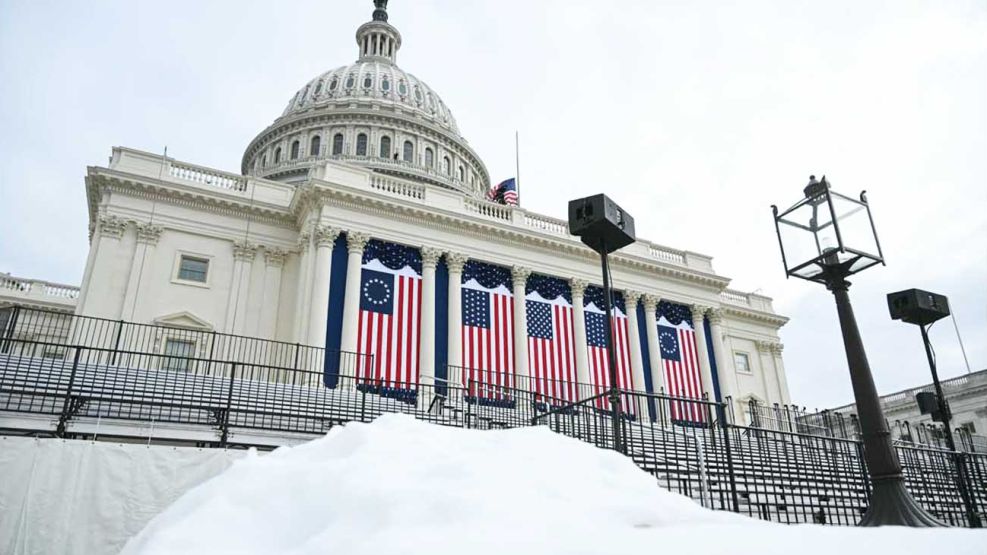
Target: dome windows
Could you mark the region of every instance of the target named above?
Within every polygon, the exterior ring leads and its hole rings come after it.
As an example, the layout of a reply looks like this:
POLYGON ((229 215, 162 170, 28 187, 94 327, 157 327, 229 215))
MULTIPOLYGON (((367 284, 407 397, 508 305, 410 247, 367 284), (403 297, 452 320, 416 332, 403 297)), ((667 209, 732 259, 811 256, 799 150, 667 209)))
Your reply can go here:
POLYGON ((298 140, 294 140, 290 146, 290 160, 294 160, 298 159, 299 155, 300 148, 300 144, 298 140))
POLYGON ((329 91, 335 91, 338 87, 338 78, 334 76, 330 82, 329 87, 329 91))
POLYGON ((407 96, 408 92, 408 87, 406 82, 403 78, 399 82, 398 87, 398 91, 399 93, 402 97, 407 96))
POLYGON ((405 140, 403 147, 403 160, 406 162, 412 162, 414 155, 414 144, 409 140, 405 140))
POLYGON ((356 154, 359 156, 367 156, 368 137, 365 133, 361 133, 357 135, 356 150, 356 154))
POLYGON ((279 147, 275 149, 274 156, 274 164, 276 164, 280 163, 281 159, 281 148, 279 147))
POLYGON ((463 167, 459 165, 458 170, 458 180, 462 182, 463 181, 465 181, 465 172, 463 167))
POLYGON ((343 143, 344 141, 342 133, 336 133, 333 138, 332 149, 332 155, 339 155, 343 153, 343 143))
POLYGON ((322 91, 323 84, 321 80, 319 80, 316 85, 313 94, 313 96, 318 96, 322 91))
POLYGON ((310 141, 309 156, 318 156, 320 153, 321 141, 321 137, 318 135, 314 135, 310 141))
POLYGON ((261 164, 260 164, 262 168, 267 166, 267 156, 265 153, 261 158, 261 164))
POLYGON ((390 137, 386 136, 381 136, 379 143, 379 154, 381 158, 389 159, 391 154, 391 141, 390 137))
POLYGON ((451 165, 450 160, 448 156, 444 156, 443 159, 442 167, 442 171, 446 174, 451 175, 451 165))
POLYGON ((373 79, 372 75, 368 74, 367 73, 364 77, 363 82, 363 87, 366 89, 371 89, 373 86, 373 79))
POLYGON ((381 80, 381 88, 385 93, 390 91, 391 86, 390 81, 390 80, 387 76, 383 76, 381 80))
POLYGON ((356 77, 352 74, 349 74, 345 83, 345 88, 348 90, 352 89, 355 85, 356 77))
POLYGON ((425 165, 431 169, 434 165, 434 154, 432 148, 425 148, 425 165))
POLYGON ((416 101, 420 104, 421 104, 422 100, 422 95, 420 87, 419 88, 416 84, 414 87, 414 96, 416 101))

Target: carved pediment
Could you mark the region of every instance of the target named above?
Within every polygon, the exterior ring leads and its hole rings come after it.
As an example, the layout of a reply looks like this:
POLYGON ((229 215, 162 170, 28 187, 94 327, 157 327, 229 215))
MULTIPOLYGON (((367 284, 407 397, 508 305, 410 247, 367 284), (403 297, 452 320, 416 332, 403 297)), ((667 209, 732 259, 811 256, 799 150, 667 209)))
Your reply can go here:
POLYGON ((153 323, 158 325, 203 331, 213 331, 214 327, 211 323, 187 311, 183 311, 175 313, 161 316, 154 318, 153 323))

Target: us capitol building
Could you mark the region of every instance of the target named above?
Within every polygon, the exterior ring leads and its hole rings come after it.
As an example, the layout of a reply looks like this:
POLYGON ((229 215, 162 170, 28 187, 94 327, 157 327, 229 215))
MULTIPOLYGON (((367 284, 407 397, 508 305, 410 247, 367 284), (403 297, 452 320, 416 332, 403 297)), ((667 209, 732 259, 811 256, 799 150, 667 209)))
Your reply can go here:
MULTIPOLYGON (((597 256, 568 232, 564 221, 485 199, 492 180, 480 156, 464 138, 449 107, 426 83, 397 65, 403 36, 388 21, 385 2, 378 1, 371 20, 356 29, 357 61, 317 75, 291 96, 283 113, 246 146, 238 172, 229 172, 123 147, 114 147, 107 166, 89 166, 86 178, 91 244, 80 288, 0 274, 0 302, 113 320, 231 334, 375 356, 374 367, 341 370, 386 375, 401 383, 460 382, 473 370, 497 374, 519 387, 536 387, 537 379, 598 381, 587 323, 601 308, 597 256), (536 359, 530 312, 535 301, 564 309, 546 327, 565 339, 551 363, 536 359)), ((730 279, 715 273, 710 256, 640 240, 611 256, 622 342, 622 387, 732 400, 739 421, 747 402, 790 404, 778 332, 788 319, 775 313, 769 297, 728 289, 730 279), (666 348, 660 328, 682 331, 673 347, 666 348), (689 375, 697 372, 695 384, 671 383, 689 375), (677 368, 664 353, 675 351, 677 368)), ((154 349, 168 355, 197 355, 206 345, 162 337, 154 349)))

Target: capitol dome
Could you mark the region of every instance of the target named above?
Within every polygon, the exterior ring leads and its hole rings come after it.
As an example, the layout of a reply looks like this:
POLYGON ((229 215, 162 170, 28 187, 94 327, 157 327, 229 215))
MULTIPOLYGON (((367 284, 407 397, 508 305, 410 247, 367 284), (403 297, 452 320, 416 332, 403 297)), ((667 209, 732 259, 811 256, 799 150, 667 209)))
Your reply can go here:
POLYGON ((441 97, 423 81, 397 66, 395 57, 401 46, 401 34, 387 22, 386 0, 376 0, 373 20, 362 25, 355 34, 360 56, 355 63, 327 71, 311 80, 296 92, 279 118, 252 141, 244 153, 241 170, 244 174, 286 181, 305 180, 310 168, 328 160, 365 167, 374 171, 456 190, 475 197, 482 197, 489 188, 489 177, 482 161, 460 134, 455 118, 441 97))

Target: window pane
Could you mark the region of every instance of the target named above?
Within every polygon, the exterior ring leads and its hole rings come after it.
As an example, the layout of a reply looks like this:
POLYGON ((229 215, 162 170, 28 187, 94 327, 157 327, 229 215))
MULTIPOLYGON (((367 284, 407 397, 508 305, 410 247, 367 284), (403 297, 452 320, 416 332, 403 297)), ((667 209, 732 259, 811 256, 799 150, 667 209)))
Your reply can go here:
POLYGON ((380 140, 380 157, 385 158, 390 158, 391 145, 390 138, 386 136, 382 136, 380 140))
POLYGON ((332 154, 335 155, 342 154, 343 148, 343 134, 336 134, 333 139, 333 147, 332 154))
POLYGON ((182 256, 179 271, 178 278, 184 280, 200 282, 206 282, 208 267, 208 260, 194 258, 190 257, 182 256))
POLYGON ((166 339, 164 355, 166 355, 163 359, 162 368, 168 370, 188 371, 191 361, 187 358, 181 357, 192 357, 194 354, 195 343, 191 341, 171 339, 166 339))
POLYGON ((356 154, 361 156, 365 156, 367 152, 367 145, 368 139, 366 134, 362 133, 358 135, 357 140, 356 154))
POLYGON ((735 368, 737 372, 746 373, 750 373, 750 368, 748 356, 744 353, 734 353, 735 363, 735 368))
POLYGON ((412 143, 409 141, 405 141, 403 149, 403 157, 404 161, 411 162, 413 159, 413 152, 414 148, 412 143))

